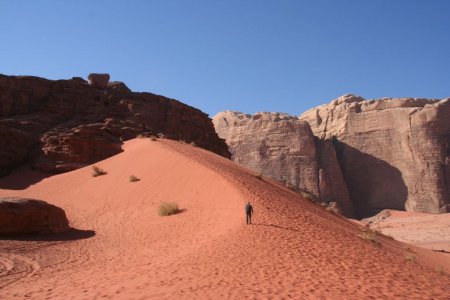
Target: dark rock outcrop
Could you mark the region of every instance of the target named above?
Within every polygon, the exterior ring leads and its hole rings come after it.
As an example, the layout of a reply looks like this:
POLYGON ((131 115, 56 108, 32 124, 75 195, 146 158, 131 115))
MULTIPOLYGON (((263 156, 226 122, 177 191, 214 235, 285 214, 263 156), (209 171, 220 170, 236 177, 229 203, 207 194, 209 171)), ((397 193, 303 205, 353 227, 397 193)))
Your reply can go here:
POLYGON ((146 133, 155 134, 162 133, 168 138, 177 140, 182 139, 188 142, 194 141, 196 145, 226 157, 230 157, 227 146, 216 134, 211 120, 203 112, 175 100, 149 93, 133 93, 122 83, 112 83, 103 90, 91 86, 84 80, 76 77, 69 80, 59 80, 55 81, 29 76, 10 76, 0 75, 0 176, 7 175, 14 169, 28 164, 36 169, 52 172, 68 171, 100 160, 121 152, 121 142, 133 138, 139 134, 146 133))
POLYGON ((348 188, 358 216, 363 217, 375 214, 384 209, 396 209, 432 213, 442 213, 450 210, 450 99, 436 100, 409 98, 389 98, 367 101, 360 97, 349 95, 345 95, 328 104, 314 108, 301 115, 300 119, 308 122, 316 136, 323 139, 333 139, 348 188))
POLYGON ((298 191, 306 191, 324 203, 337 202, 346 216, 353 216, 353 209, 342 173, 331 142, 318 139, 314 136, 308 123, 286 114, 278 113, 257 113, 253 115, 249 115, 238 112, 227 111, 216 114, 213 119, 216 130, 220 137, 225 139, 228 145, 234 161, 268 177, 275 179, 298 191))
POLYGON ((69 230, 69 224, 63 209, 39 200, 24 198, 0 198, 0 234, 5 235, 12 235, 32 233, 44 234, 49 233, 59 233, 69 230))
POLYGON ((100 88, 103 89, 107 87, 109 82, 110 76, 109 74, 104 74, 92 73, 88 75, 88 81, 91 86, 96 88, 100 88))
POLYGON ((122 92, 126 92, 128 93, 132 91, 122 82, 120 81, 113 81, 108 83, 107 87, 113 90, 122 92))

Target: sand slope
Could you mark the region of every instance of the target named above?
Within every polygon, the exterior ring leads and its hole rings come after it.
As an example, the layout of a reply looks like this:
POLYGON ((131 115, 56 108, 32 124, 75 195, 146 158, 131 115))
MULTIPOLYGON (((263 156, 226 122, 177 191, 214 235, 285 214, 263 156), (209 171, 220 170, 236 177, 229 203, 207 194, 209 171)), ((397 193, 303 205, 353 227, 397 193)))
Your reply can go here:
POLYGON ((223 158, 198 148, 172 141, 152 142, 147 139, 127 141, 125 152, 96 164, 108 172, 105 176, 91 177, 91 167, 43 179, 36 173, 17 174, 0 180, 0 196, 23 196, 39 198, 64 208, 71 223, 78 231, 49 239, 43 236, 40 240, 0 240, 0 298, 9 299, 29 297, 33 299, 142 299, 153 298, 160 299, 281 298, 312 299, 320 297, 332 299, 388 298, 429 299, 449 299, 450 276, 441 271, 450 266, 449 257, 445 254, 412 248, 398 242, 381 238, 381 246, 359 238, 360 229, 354 224, 341 217, 327 213, 321 208, 301 199, 294 193, 266 179, 260 180, 246 170, 223 158), (155 212, 160 201, 177 201, 184 212, 173 216, 160 218, 155 212), (255 210, 254 225, 244 225, 244 202, 253 201, 255 210), (132 174, 142 179, 132 184, 127 180, 132 174), (35 182, 29 186, 19 187, 29 180, 35 182))
POLYGON ((442 214, 431 214, 412 212, 389 210, 385 210, 376 216, 361 221, 362 224, 370 222, 370 227, 396 239, 403 242, 438 251, 450 252, 450 213, 442 214))

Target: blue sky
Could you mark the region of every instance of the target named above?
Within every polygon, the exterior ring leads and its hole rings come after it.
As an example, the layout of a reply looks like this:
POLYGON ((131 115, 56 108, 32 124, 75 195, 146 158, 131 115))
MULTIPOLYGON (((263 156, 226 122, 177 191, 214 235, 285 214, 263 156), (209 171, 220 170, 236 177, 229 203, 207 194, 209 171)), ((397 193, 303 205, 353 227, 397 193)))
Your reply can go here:
POLYGON ((450 0, 397 0, 263 1, 199 1, 193 0, 129 1, 46 1, 0 0, 0 73, 11 75, 33 75, 53 79, 70 78, 74 76, 86 77, 91 72, 109 72, 113 80, 124 81, 133 91, 147 91, 177 99, 212 115, 220 111, 230 109, 253 113, 257 111, 282 111, 296 115, 314 106, 325 103, 343 94, 352 93, 368 98, 389 97, 417 97, 440 98, 450 97, 450 0))

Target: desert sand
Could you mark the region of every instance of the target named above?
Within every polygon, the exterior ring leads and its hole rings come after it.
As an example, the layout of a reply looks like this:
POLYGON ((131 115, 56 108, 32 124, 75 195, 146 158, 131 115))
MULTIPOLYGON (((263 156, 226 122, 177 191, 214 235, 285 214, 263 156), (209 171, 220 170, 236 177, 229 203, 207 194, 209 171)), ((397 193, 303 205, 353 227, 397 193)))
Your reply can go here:
POLYGON ((370 228, 380 231, 384 234, 392 237, 400 241, 436 251, 441 251, 450 253, 450 213, 440 214, 428 214, 424 213, 389 210, 383 210, 380 214, 362 221, 363 224, 369 223, 370 228))
POLYGON ((418 248, 381 236, 374 242, 360 238, 361 226, 301 198, 295 193, 271 180, 259 178, 247 170, 224 158, 199 148, 173 141, 151 141, 147 139, 137 139, 125 143, 124 152, 96 164, 107 172, 105 176, 91 177, 92 167, 50 177, 31 172, 17 173, 0 180, 0 196, 21 196, 42 199, 64 209, 74 231, 52 236, 23 237, 0 240, 0 299, 6 299, 228 299, 450 299, 450 258, 448 254, 418 248), (157 216, 157 206, 164 201, 176 201, 180 206, 182 213, 166 217, 157 216), (251 200, 255 211, 252 225, 245 225, 244 204, 251 200), (139 182, 129 182, 130 174, 141 178, 139 182))

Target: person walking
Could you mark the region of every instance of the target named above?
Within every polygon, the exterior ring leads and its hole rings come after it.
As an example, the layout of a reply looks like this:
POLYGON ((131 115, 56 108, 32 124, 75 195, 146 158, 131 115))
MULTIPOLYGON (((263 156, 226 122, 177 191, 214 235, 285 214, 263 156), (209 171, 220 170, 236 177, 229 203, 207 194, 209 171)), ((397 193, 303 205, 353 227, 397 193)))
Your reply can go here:
POLYGON ((251 219, 253 212, 253 208, 250 202, 248 202, 245 207, 246 217, 246 225, 251 224, 251 219))

